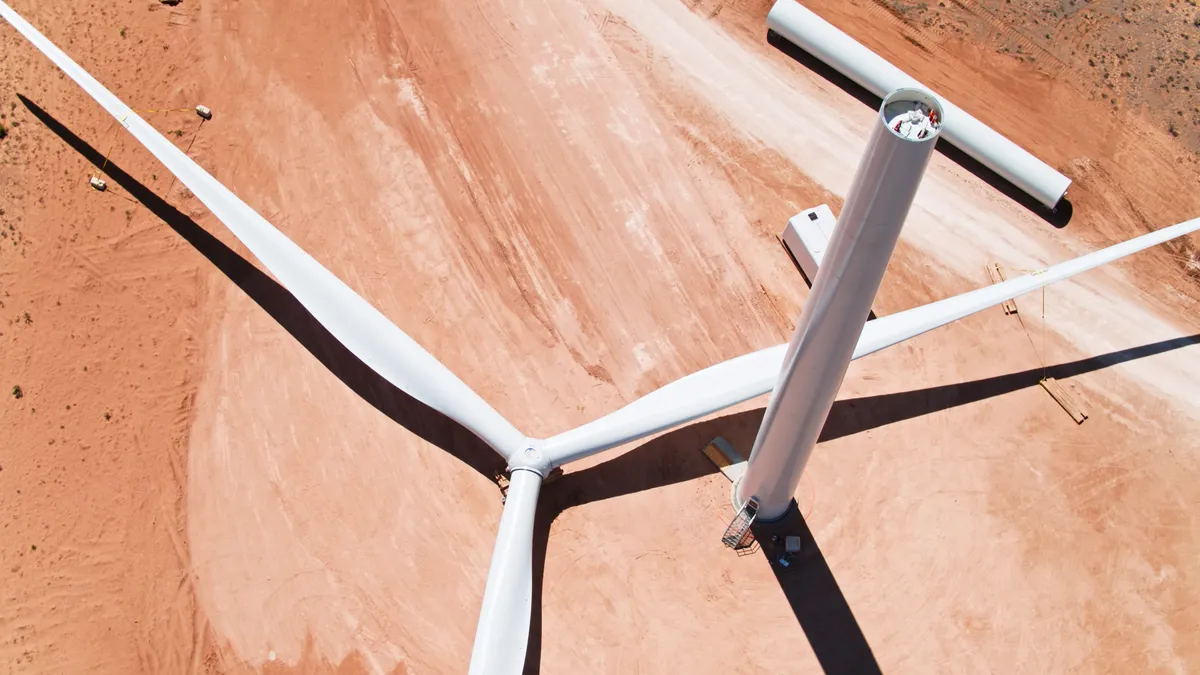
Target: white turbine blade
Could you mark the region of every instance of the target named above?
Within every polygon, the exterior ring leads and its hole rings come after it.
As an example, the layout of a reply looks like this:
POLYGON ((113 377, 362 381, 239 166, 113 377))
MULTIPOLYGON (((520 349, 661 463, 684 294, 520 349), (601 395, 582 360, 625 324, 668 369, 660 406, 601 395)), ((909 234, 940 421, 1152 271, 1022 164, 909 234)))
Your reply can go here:
POLYGON ((671 428, 770 391, 776 384, 787 347, 786 343, 728 360, 679 379, 599 419, 546 440, 542 447, 552 466, 558 466, 654 433, 671 428))
POLYGON ((537 504, 542 478, 538 473, 527 470, 514 470, 511 475, 488 576, 469 669, 470 675, 519 674, 523 672, 529 636, 532 602, 533 533, 537 504))
MULTIPOLYGON (((558 466, 681 424, 768 392, 775 388, 788 344, 783 344, 733 359, 697 372, 665 386, 604 417, 548 439, 543 446, 551 466, 558 466)), ((853 355, 857 359, 1042 287, 1178 237, 1200 230, 1200 218, 1174 225, 1053 266, 1041 271, 875 320, 866 324, 853 355)))
POLYGON ((0 14, 112 115, 221 220, 325 328, 359 359, 398 388, 463 425, 507 458, 525 445, 525 437, 442 364, 372 306, 237 197, 137 115, 1 0, 0 14))
POLYGON ((1164 228, 1068 261, 1054 265, 1044 270, 867 322, 852 358, 858 358, 894 345, 1026 293, 1181 236, 1200 230, 1200 217, 1164 228))

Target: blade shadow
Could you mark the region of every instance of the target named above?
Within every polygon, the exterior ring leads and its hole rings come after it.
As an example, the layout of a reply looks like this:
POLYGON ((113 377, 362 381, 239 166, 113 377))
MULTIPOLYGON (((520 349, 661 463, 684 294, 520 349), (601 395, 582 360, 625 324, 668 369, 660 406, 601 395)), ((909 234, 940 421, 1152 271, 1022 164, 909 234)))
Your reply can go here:
POLYGON ((504 460, 480 439, 456 422, 397 388, 358 359, 322 326, 289 291, 120 167, 71 131, 49 113, 19 93, 20 100, 31 113, 85 159, 102 170, 108 178, 170 227, 255 302, 327 369, 366 402, 420 438, 442 449, 491 480, 506 466, 504 460))
POLYGON ((544 486, 538 508, 534 532, 533 599, 529 641, 524 673, 540 673, 542 636, 542 608, 544 569, 550 531, 555 519, 568 509, 585 504, 696 479, 714 473, 716 468, 698 450, 719 434, 740 448, 750 447, 766 410, 758 409, 729 415, 679 428, 651 440, 633 450, 586 469, 569 473, 544 486))
MULTIPOLYGON (((761 408, 709 420, 676 429, 598 465, 565 475, 544 488, 534 533, 533 610, 525 673, 540 673, 543 579, 549 536, 554 520, 568 508, 687 481, 716 473, 717 468, 698 451, 716 436, 723 436, 744 453, 751 447, 765 411, 761 408)), ((757 525, 755 535, 797 619, 826 673, 878 673, 879 667, 815 540, 799 513, 793 508, 781 522, 757 525), (794 534, 802 537, 803 551, 795 565, 783 568, 778 563, 780 545, 771 543, 771 534, 794 534)), ((904 392, 839 400, 835 403, 820 439, 824 442, 1036 386, 1044 376, 1064 379, 1140 359, 1200 344, 1200 334, 1165 340, 1050 367, 904 392)))
MULTIPOLYGON (((1073 206, 1065 196, 1052 211, 1025 192, 991 169, 942 138, 937 141, 936 150, 1008 198, 1017 203, 1052 226, 1059 229, 1066 227, 1073 216, 1073 206)), ((825 79, 873 110, 878 110, 882 103, 882 99, 827 64, 768 28, 767 42, 815 74, 825 79)))
POLYGON ((1189 336, 1174 338, 1049 367, 1045 369, 1038 368, 961 383, 934 386, 910 391, 840 400, 836 402, 823 430, 820 441, 828 441, 910 419, 999 396, 1038 385, 1044 376, 1062 380, 1132 361, 1200 344, 1200 333, 1189 336))
MULTIPOLYGON (((698 451, 716 436, 723 436, 736 448, 745 449, 751 447, 766 410, 760 408, 702 422, 665 434, 633 450, 601 464, 565 476, 545 487, 539 509, 534 540, 533 610, 525 673, 540 673, 544 568, 550 531, 556 517, 571 507, 696 479, 716 472, 714 465, 698 451)), ((756 525, 754 531, 780 587, 826 674, 880 673, 866 639, 802 517, 794 506, 783 519, 774 523, 756 525), (803 541, 803 557, 787 568, 777 562, 783 546, 771 542, 772 533, 800 535, 803 541)))
MULTIPOLYGON (((254 301, 334 375, 369 404, 422 439, 441 448, 491 480, 505 467, 505 462, 483 442, 459 424, 403 392, 369 368, 337 341, 287 290, 195 222, 101 154, 32 101, 18 94, 19 99, 40 121, 89 162, 104 169, 105 174, 197 250, 254 301)), ((688 481, 714 473, 717 469, 697 451, 718 434, 740 448, 750 448, 765 410, 757 409, 697 423, 669 432, 601 464, 565 475, 544 488, 534 531, 534 606, 525 672, 540 673, 542 629, 541 609, 545 560, 550 530, 557 515, 574 506, 688 481)), ((771 531, 763 529, 763 550, 795 615, 827 673, 878 672, 878 665, 806 524, 798 513, 777 524, 802 537, 806 549, 798 568, 778 568, 776 546, 768 547, 771 531)), ((836 401, 820 440, 827 441, 1037 385, 1044 373, 1040 368, 1023 372, 912 391, 836 401)), ((1045 375, 1061 379, 1200 343, 1199 333, 1055 366, 1046 370, 1045 375)), ((842 76, 801 51, 809 60, 832 73, 831 81, 842 76)))

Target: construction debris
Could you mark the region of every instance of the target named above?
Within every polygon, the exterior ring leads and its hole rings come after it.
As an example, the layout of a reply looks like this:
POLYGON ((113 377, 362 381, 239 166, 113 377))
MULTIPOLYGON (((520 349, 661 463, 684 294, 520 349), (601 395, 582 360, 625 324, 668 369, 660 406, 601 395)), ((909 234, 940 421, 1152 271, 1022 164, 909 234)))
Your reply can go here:
POLYGON ((1041 380, 1040 384, 1078 424, 1082 424, 1088 417, 1088 415, 1079 402, 1054 378, 1050 377, 1041 380))
MULTIPOLYGON (((1005 280, 1004 275, 998 263, 989 263, 986 269, 993 284, 1001 283, 1005 280)), ((1018 313, 1017 307, 1013 299, 1005 300, 1002 305, 1005 315, 1012 315, 1018 313)))
POLYGON ((800 537, 795 535, 790 535, 782 536, 778 534, 773 534, 769 537, 773 550, 779 553, 775 560, 777 565, 782 568, 790 568, 793 563, 802 550, 802 541, 800 537))
POLYGON ((195 109, 196 113, 203 119, 207 121, 212 119, 212 113, 211 109, 203 105, 197 105, 195 109))
POLYGON ((103 192, 107 190, 107 186, 106 182, 102 179, 96 176, 92 176, 89 180, 89 185, 94 189, 100 192, 103 192))

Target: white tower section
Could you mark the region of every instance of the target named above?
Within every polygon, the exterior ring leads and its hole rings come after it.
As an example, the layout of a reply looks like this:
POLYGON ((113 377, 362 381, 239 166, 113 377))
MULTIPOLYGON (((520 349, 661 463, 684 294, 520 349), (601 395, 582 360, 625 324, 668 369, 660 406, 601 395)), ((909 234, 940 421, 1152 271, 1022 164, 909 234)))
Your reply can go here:
MULTIPOLYGON (((902 88, 929 89, 921 83, 794 0, 777 0, 767 16, 767 27, 881 98, 889 92, 902 88)), ((1054 209, 1064 196, 1071 183, 1070 179, 965 111, 943 98, 939 101, 945 112, 943 134, 946 140, 1049 208, 1054 209)))
POLYGON ((754 444, 745 475, 737 487, 736 499, 740 505, 752 497, 758 499, 758 518, 765 520, 780 518, 788 509, 804 469, 836 397, 940 131, 942 116, 941 104, 928 92, 917 89, 898 89, 886 97, 851 186, 831 240, 785 356, 782 371, 754 444))

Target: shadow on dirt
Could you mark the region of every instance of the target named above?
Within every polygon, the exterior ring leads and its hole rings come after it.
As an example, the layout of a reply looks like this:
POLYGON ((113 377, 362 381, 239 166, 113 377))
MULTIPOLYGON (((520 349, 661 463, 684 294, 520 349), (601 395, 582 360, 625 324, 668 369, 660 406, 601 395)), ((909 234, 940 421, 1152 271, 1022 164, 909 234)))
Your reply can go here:
POLYGON ((794 501, 782 519, 768 523, 755 523, 752 529, 761 550, 824 672, 829 675, 880 674, 881 670, 864 635, 810 530, 794 501), (785 548, 786 538, 790 535, 800 537, 801 548, 798 554, 787 554, 785 548))
MULTIPOLYGON (((575 506, 696 479, 716 472, 716 468, 699 451, 716 436, 723 436, 744 453, 751 447, 765 411, 761 408, 690 425, 668 433, 598 465, 565 475, 544 488, 535 531, 534 554, 534 605, 526 673, 540 671, 542 577, 551 526, 558 515, 575 506)), ((803 518, 794 509, 780 522, 755 528, 756 537, 816 655, 827 673, 879 672, 877 663, 803 518), (782 568, 778 563, 778 545, 772 545, 770 535, 783 533, 801 536, 805 550, 797 567, 782 568)), ((1044 376, 1063 379, 1200 344, 1200 334, 1161 341, 1050 367, 910 391, 838 400, 825 424, 820 441, 828 441, 1037 386, 1044 376)))
MULTIPOLYGON (((601 464, 565 476, 545 487, 534 534, 533 611, 525 673, 540 673, 542 629, 541 614, 545 558, 553 519, 571 507, 699 478, 715 472, 714 466, 699 450, 716 436, 724 436, 735 448, 751 448, 765 410, 761 408, 710 420, 678 429, 601 464)), ((753 532, 762 546, 758 554, 766 558, 797 620, 827 674, 880 672, 864 635, 802 517, 794 507, 776 523, 755 525, 753 532), (788 567, 779 564, 783 533, 802 536, 803 554, 788 567), (773 543, 772 534, 781 534, 780 544, 773 543)), ((720 538, 721 532, 714 529, 713 538, 720 538)))
POLYGON ((1045 369, 1039 368, 966 382, 936 386, 910 391, 840 400, 836 402, 823 430, 820 441, 828 441, 895 423, 995 397, 1038 385, 1044 376, 1062 380, 1132 361, 1200 344, 1200 333, 1189 336, 1174 338, 1049 367, 1045 369))
MULTIPOLYGON (((111 161, 26 97, 18 98, 46 126, 97 168, 103 165, 107 177, 174 230, 260 306, 338 378, 371 405, 419 437, 439 447, 492 480, 505 463, 489 447, 460 425, 394 387, 345 349, 287 290, 111 161)), ((598 465, 564 475, 543 488, 534 535, 534 601, 526 673, 540 672, 542 630, 541 603, 545 560, 551 527, 556 517, 571 507, 691 480, 716 472, 714 466, 698 451, 716 436, 723 436, 739 449, 751 447, 765 410, 759 408, 678 428, 598 465)), ((826 673, 879 672, 871 650, 801 515, 793 508, 781 522, 756 526, 755 533, 786 598, 826 673), (804 548, 794 564, 784 568, 779 563, 779 545, 771 536, 785 533, 801 536, 804 548)), ((1142 358, 1200 344, 1200 334, 1167 340, 1051 367, 917 390, 836 401, 821 437, 823 442, 1035 386, 1045 376, 1063 379, 1142 358)))
MULTIPOLYGON (((946 157, 985 182, 990 186, 1052 226, 1059 229, 1066 227, 1073 216, 1073 207, 1069 199, 1063 198, 1055 209, 1051 210, 998 174, 944 139, 939 139, 936 148, 946 157)), ((817 75, 828 81, 873 110, 878 110, 882 103, 882 99, 820 60, 773 31, 767 30, 767 42, 817 75)))
POLYGON ((120 187, 176 232, 262 308, 332 373, 364 400, 415 435, 441 448, 490 479, 505 468, 505 462, 481 440, 452 420, 400 390, 372 370, 350 352, 326 330, 290 292, 180 211, 80 138, 35 103, 23 96, 17 95, 21 102, 48 128, 88 161, 102 169, 110 182, 120 187))
POLYGON ((525 673, 540 673, 542 631, 541 614, 544 568, 550 530, 555 519, 566 510, 581 505, 696 479, 716 472, 713 464, 698 451, 717 435, 723 436, 739 447, 751 447, 764 413, 762 408, 692 424, 667 433, 600 464, 567 474, 544 487, 538 509, 538 517, 534 532, 533 610, 525 673))

